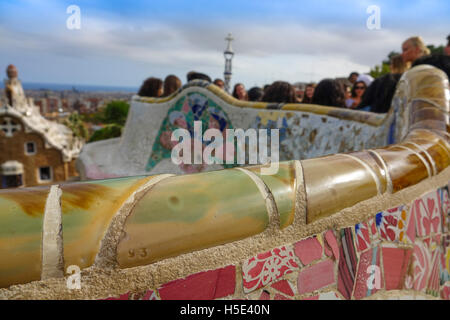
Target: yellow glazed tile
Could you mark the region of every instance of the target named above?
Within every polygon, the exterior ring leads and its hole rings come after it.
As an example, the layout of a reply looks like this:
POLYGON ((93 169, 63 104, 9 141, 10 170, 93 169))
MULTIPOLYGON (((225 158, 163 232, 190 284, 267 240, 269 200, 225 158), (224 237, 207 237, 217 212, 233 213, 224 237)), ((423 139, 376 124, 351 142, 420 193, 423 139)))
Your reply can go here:
POLYGON ((436 167, 438 173, 444 170, 450 163, 450 150, 446 148, 445 144, 442 140, 438 139, 435 141, 431 142, 428 140, 417 138, 411 138, 413 139, 408 139, 404 142, 399 145, 404 145, 409 146, 413 143, 426 152, 432 159, 436 167))
POLYGON ((37 187, 33 188, 1 190, 0 192, 0 288, 16 284, 26 283, 40 279, 41 273, 41 254, 42 232, 44 213, 46 201, 49 191, 49 187, 37 187))
POLYGON ((259 190, 252 179, 242 171, 233 169, 173 177, 164 180, 154 186, 135 206, 124 227, 125 235, 119 244, 117 257, 120 267, 124 268, 147 264, 165 258, 230 242, 248 237, 264 231, 268 224, 268 216, 265 202, 259 190))
POLYGON ((412 113, 412 123, 415 123, 419 121, 426 120, 437 120, 446 123, 448 123, 448 116, 445 112, 440 109, 436 108, 420 108, 422 109, 416 111, 412 113))
POLYGON ((378 179, 380 184, 380 192, 382 193, 386 192, 387 188, 387 182, 386 173, 381 163, 368 152, 366 151, 362 151, 360 152, 355 152, 349 153, 350 155, 355 157, 359 159, 369 166, 374 173, 378 179))
POLYGON ((246 167, 245 169, 255 173, 266 185, 270 190, 274 198, 280 219, 280 228, 282 229, 292 224, 294 220, 295 212, 295 202, 296 182, 294 161, 287 162, 283 162, 279 163, 279 168, 277 173, 272 175, 267 175, 261 174, 261 166, 246 167))
POLYGON ((412 151, 394 146, 383 149, 375 149, 375 150, 385 162, 389 172, 389 176, 392 182, 393 192, 395 192, 417 183, 428 177, 428 173, 427 168, 423 161, 412 151))
POLYGON ((91 266, 99 249, 101 241, 106 232, 111 220, 126 200, 141 186, 151 179, 156 176, 150 177, 130 177, 114 179, 93 181, 61 185, 62 193, 61 199, 63 230, 64 254, 65 268, 71 265, 76 265, 82 269, 91 266))
POLYGON ((411 125, 409 129, 412 130, 419 129, 438 130, 446 131, 449 125, 445 122, 440 120, 426 119, 428 120, 420 120, 411 125))
POLYGON ((307 224, 331 215, 343 209, 351 206, 363 200, 365 200, 377 195, 377 185, 372 175, 367 168, 356 160, 345 156, 337 154, 336 155, 302 161, 306 192, 307 202, 307 224))

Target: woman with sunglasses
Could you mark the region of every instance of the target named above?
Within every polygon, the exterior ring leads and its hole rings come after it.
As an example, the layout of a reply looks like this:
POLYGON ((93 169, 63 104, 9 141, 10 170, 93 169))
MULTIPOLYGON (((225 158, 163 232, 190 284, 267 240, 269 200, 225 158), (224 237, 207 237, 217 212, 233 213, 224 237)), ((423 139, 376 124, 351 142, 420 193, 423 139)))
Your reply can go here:
POLYGON ((354 85, 351 92, 351 98, 346 100, 346 107, 348 108, 355 109, 361 104, 363 95, 366 89, 366 85, 365 82, 361 81, 357 81, 354 85))

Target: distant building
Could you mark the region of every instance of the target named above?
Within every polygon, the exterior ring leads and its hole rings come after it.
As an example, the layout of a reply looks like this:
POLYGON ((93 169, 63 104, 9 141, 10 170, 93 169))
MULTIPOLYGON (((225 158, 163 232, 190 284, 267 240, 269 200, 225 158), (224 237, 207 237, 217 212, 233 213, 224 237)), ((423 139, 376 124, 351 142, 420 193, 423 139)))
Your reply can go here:
POLYGON ((78 175, 75 168, 75 160, 79 154, 83 143, 79 138, 75 137, 70 129, 63 125, 45 119, 39 112, 39 107, 35 106, 31 100, 26 99, 21 83, 17 77, 17 69, 11 65, 7 69, 8 78, 5 82, 5 93, 6 99, 0 103, 0 188, 43 185, 72 179, 78 175))

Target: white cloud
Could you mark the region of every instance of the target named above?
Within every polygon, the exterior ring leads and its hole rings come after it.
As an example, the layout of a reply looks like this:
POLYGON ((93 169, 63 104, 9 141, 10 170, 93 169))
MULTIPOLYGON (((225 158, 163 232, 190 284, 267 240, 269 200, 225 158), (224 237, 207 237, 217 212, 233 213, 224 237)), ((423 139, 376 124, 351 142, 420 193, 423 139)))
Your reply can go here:
MULTIPOLYGON (((379 63, 393 50, 400 51, 401 41, 414 34, 421 34, 428 43, 442 43, 446 25, 438 28, 409 28, 397 29, 384 27, 378 31, 369 31, 362 19, 360 27, 354 28, 328 23, 306 25, 292 22, 245 22, 229 24, 218 23, 205 26, 199 23, 190 23, 153 21, 147 22, 141 20, 126 21, 117 16, 83 15, 83 7, 81 30, 68 30, 64 28, 55 28, 50 32, 46 29, 19 30, 5 24, 0 27, 0 37, 2 41, 0 56, 9 50, 33 52, 37 57, 41 55, 70 57, 75 61, 105 59, 110 63, 115 60, 119 63, 125 60, 138 65, 144 63, 149 70, 166 70, 165 74, 154 75, 162 77, 170 73, 195 70, 207 73, 213 78, 222 75, 224 64, 223 51, 226 45, 224 38, 231 30, 235 39, 233 46, 236 54, 233 63, 233 80, 246 83, 248 87, 254 84, 262 85, 276 80, 299 81, 317 81, 326 77, 346 76, 351 71, 367 72, 369 68, 379 63)), ((88 83, 91 75, 86 74, 85 79, 77 80, 88 83)), ((116 78, 120 79, 122 75, 118 74, 116 78)), ((73 68, 78 67, 74 61, 73 68)))

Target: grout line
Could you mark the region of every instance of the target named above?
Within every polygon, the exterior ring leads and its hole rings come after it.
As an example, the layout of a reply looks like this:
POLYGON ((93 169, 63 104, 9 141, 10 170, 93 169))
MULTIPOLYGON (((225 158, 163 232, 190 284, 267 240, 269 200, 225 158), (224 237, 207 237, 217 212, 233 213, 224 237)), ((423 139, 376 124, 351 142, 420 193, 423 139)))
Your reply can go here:
POLYGON ((303 167, 300 160, 294 160, 295 168, 295 202, 294 207, 295 211, 293 225, 297 223, 301 226, 305 226, 307 223, 307 198, 306 189, 303 170, 303 167))
POLYGON ((386 191, 391 194, 393 193, 393 186, 391 178, 390 173, 386 164, 382 157, 375 151, 373 150, 367 150, 367 152, 368 152, 378 159, 381 163, 385 172, 386 176, 387 184, 387 189, 386 191))
POLYGON ((93 266, 101 268, 114 268, 118 266, 117 255, 117 249, 124 231, 123 230, 127 219, 135 205, 143 195, 147 194, 155 185, 164 180, 174 176, 173 174, 162 174, 157 176, 156 176, 145 183, 129 196, 127 200, 125 200, 120 208, 113 217, 101 241, 100 247, 95 258, 93 266))
POLYGON ((397 145, 397 147, 402 149, 407 150, 413 153, 419 158, 426 168, 428 175, 428 177, 432 177, 433 175, 432 168, 431 170, 430 166, 424 157, 417 152, 413 150, 412 149, 402 145, 397 145))
POLYGON ((241 171, 247 175, 253 180, 260 192, 265 201, 268 217, 269 215, 269 224, 268 229, 272 231, 271 233, 280 229, 280 218, 278 212, 277 206, 274 198, 270 190, 267 185, 263 181, 263 180, 254 173, 250 171, 243 168, 234 168, 237 170, 241 171))
POLYGON ((348 157, 355 160, 365 167, 369 172, 374 180, 377 188, 377 192, 379 196, 380 195, 383 194, 382 189, 381 183, 378 177, 374 171, 367 163, 355 156, 351 154, 340 154, 340 155, 348 157))
POLYGON ((50 189, 49 194, 47 198, 43 222, 42 237, 42 257, 41 280, 45 280, 51 278, 55 278, 64 277, 63 247, 62 228, 61 198, 62 192, 58 185, 53 185, 50 189))
POLYGON ((438 172, 433 158, 427 151, 427 150, 418 144, 415 143, 410 141, 406 141, 405 144, 410 144, 414 146, 420 150, 425 154, 432 166, 433 174, 434 175, 436 175, 438 172))

